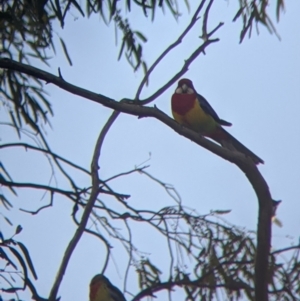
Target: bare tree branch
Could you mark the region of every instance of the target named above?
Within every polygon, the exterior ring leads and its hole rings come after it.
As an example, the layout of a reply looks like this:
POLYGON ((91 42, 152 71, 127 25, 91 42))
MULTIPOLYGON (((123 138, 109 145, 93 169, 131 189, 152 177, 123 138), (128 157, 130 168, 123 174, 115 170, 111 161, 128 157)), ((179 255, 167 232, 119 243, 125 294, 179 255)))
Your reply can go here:
POLYGON ((30 188, 44 190, 48 191, 52 193, 58 193, 63 195, 73 200, 75 200, 75 199, 77 196, 74 191, 69 191, 53 187, 46 185, 37 184, 31 183, 22 183, 10 181, 6 181, 3 177, 0 177, 0 184, 5 186, 8 187, 30 188))
POLYGON ((300 250, 300 244, 296 245, 280 249, 276 250, 270 253, 273 255, 281 253, 286 252, 293 250, 300 250))
POLYGON ((10 69, 30 75, 44 80, 48 83, 52 83, 66 91, 93 101, 115 110, 121 112, 141 117, 153 117, 161 121, 173 129, 178 133, 190 139, 196 143, 227 160, 233 163, 236 161, 245 161, 246 159, 242 156, 219 146, 189 129, 183 127, 164 113, 155 107, 153 108, 138 105, 134 105, 134 101, 126 101, 118 102, 101 94, 97 94, 69 83, 59 77, 47 72, 41 70, 37 68, 8 59, 0 59, 0 67, 10 69))
POLYGON ((265 180, 254 164, 248 165, 241 164, 239 167, 245 174, 252 186, 257 196, 259 205, 258 223, 257 230, 257 249, 255 265, 255 291, 256 301, 269 301, 268 295, 269 269, 269 259, 271 243, 271 231, 272 209, 272 198, 267 184, 265 180))
POLYGON ((185 280, 175 281, 170 281, 162 283, 158 283, 158 284, 150 288, 143 290, 131 300, 133 301, 137 301, 147 296, 154 296, 154 293, 158 292, 164 289, 166 290, 170 290, 175 287, 178 286, 180 287, 185 285, 191 287, 195 286, 196 287, 214 288, 218 288, 223 287, 233 291, 235 290, 239 290, 245 288, 254 290, 249 285, 243 282, 230 283, 226 283, 212 284, 204 282, 201 282, 201 279, 198 279, 194 281, 185 280))
POLYGON ((27 143, 9 143, 1 145, 0 146, 0 150, 1 148, 18 147, 23 147, 26 149, 24 150, 30 149, 41 152, 47 154, 48 154, 65 163, 81 171, 90 175, 90 172, 82 167, 58 155, 47 149, 44 149, 31 145, 27 143))
POLYGON ((69 261, 75 248, 81 237, 86 228, 87 223, 96 201, 99 193, 99 186, 101 182, 98 175, 98 169, 99 171, 98 163, 104 139, 109 129, 120 113, 115 111, 111 116, 101 131, 97 140, 91 164, 92 190, 88 201, 86 205, 78 227, 75 232, 74 236, 70 241, 65 252, 61 263, 59 267, 57 275, 49 295, 49 301, 55 301, 58 291, 69 261))
POLYGON ((160 62, 169 52, 180 44, 186 35, 196 23, 199 19, 199 17, 198 16, 206 1, 207 0, 202 0, 195 12, 189 24, 176 41, 166 48, 166 50, 162 52, 162 53, 156 60, 148 70, 143 79, 141 82, 140 86, 138 88, 135 98, 135 100, 139 100, 139 97, 143 87, 148 81, 151 73, 160 62))
MULTIPOLYGON (((206 47, 213 43, 217 42, 220 40, 218 39, 209 39, 211 40, 207 40, 200 46, 190 55, 188 59, 186 59, 184 64, 180 71, 175 74, 170 80, 155 92, 152 95, 145 99, 140 101, 139 104, 143 104, 144 105, 150 103, 162 94, 170 87, 187 72, 189 67, 194 60, 202 53, 206 53, 205 52, 206 47)), ((223 23, 219 23, 219 25, 213 30, 215 31, 223 25, 223 23)))

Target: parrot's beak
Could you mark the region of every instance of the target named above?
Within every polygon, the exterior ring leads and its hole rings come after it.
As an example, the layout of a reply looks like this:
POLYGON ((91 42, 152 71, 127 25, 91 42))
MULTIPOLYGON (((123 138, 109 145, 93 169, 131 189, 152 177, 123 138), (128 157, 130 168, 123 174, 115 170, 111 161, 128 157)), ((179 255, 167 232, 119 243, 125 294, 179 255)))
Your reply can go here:
POLYGON ((188 86, 185 84, 184 83, 181 87, 182 91, 182 93, 187 93, 188 89, 188 86))

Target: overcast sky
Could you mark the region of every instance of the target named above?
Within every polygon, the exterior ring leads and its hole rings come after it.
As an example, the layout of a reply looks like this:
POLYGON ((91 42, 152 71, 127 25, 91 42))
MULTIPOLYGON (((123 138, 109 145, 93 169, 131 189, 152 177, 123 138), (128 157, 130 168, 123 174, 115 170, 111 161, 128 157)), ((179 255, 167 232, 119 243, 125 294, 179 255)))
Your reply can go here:
MULTIPOLYGON (((297 242, 300 226, 300 129, 299 122, 300 100, 300 40, 299 1, 286 1, 286 12, 281 15, 280 23, 276 25, 281 41, 260 24, 258 36, 254 29, 252 37, 239 44, 239 32, 242 26, 241 22, 231 23, 237 9, 236 1, 220 1, 214 4, 209 22, 210 30, 221 21, 226 23, 215 35, 220 41, 209 46, 205 55, 199 56, 184 76, 192 80, 197 91, 205 97, 221 117, 234 124, 228 131, 266 162, 258 167, 268 183, 273 198, 283 200, 278 211, 278 217, 283 224, 282 228, 273 225, 272 247, 277 248, 297 242)), ((153 118, 139 118, 122 114, 112 127, 106 138, 100 160, 100 177, 104 179, 124 171, 130 170, 146 161, 149 173, 163 181, 172 184, 179 193, 184 205, 196 209, 201 215, 217 209, 232 209, 231 213, 225 216, 228 222, 252 230, 256 230, 258 204, 253 190, 243 174, 236 166, 220 158, 183 137, 153 118)), ((107 27, 96 17, 82 20, 75 11, 67 20, 64 30, 54 26, 56 42, 59 34, 64 38, 74 65, 69 66, 57 43, 58 54, 51 61, 51 69, 39 64, 35 65, 56 74, 59 66, 65 80, 91 91, 100 93, 114 99, 133 98, 143 75, 141 70, 134 74, 125 59, 117 61, 120 42, 120 35, 116 41, 114 26, 107 27)), ((33 210, 47 203, 50 197, 43 197, 43 193, 21 190, 18 199, 13 199, 16 205, 11 212, 1 211, 17 224, 21 224, 25 230, 15 238, 24 243, 29 249, 39 277, 38 288, 42 296, 48 295, 64 251, 75 229, 71 219, 72 203, 58 195, 54 201, 54 206, 33 217, 17 209, 33 210)), ((46 85, 55 114, 51 121, 53 129, 46 127, 47 137, 53 151, 89 170, 96 138, 112 111, 90 101, 67 93, 52 85, 46 85)), ((91 278, 101 270, 105 256, 104 246, 89 235, 84 235, 72 257, 59 293, 63 300, 88 300, 88 284, 91 278)), ((149 39, 144 48, 144 56, 149 66, 169 44, 173 42, 187 25, 195 9, 192 5, 190 14, 181 4, 182 16, 177 23, 168 12, 164 16, 158 12, 154 24, 135 11, 128 15, 133 28, 139 29, 149 39)), ((57 183, 51 177, 51 168, 46 158, 30 151, 15 149, 2 151, 1 157, 16 182, 36 182, 64 188, 68 187, 67 181, 57 174, 57 183)), ((115 191, 132 195, 129 204, 140 208, 156 210, 174 203, 159 186, 140 175, 136 174, 113 183, 115 191)), ((177 49, 168 56, 150 77, 150 86, 142 91, 142 98, 147 97, 173 76, 181 67, 190 54, 200 43, 201 21, 177 49)), ((141 226, 134 230, 136 242, 153 262, 164 258, 162 248, 156 237, 141 226)), ((113 253, 115 263, 111 261, 106 274, 114 284, 122 289, 126 264, 125 254, 118 252, 119 245, 115 243, 113 253)), ((175 89, 176 84, 151 103, 171 116, 170 99, 175 89)), ((1 127, 1 143, 17 141, 16 133, 8 127, 1 127)), ((88 187, 91 179, 74 171, 74 176, 82 187, 88 187)), ((2 219, 1 225, 7 238, 13 231, 2 219)), ((161 262, 162 270, 167 267, 167 260, 161 262)), ((1 119, 5 119, 5 111, 1 109, 1 119)), ((30 138, 24 138, 27 142, 35 144, 30 138)), ((275 17, 275 7, 270 14, 275 17)))

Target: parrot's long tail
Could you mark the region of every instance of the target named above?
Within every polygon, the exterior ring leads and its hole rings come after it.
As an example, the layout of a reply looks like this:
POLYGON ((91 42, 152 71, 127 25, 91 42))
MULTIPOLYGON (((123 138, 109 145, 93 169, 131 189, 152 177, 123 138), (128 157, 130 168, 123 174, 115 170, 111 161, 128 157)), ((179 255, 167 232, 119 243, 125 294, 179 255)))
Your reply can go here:
POLYGON ((252 159, 255 164, 260 164, 258 163, 264 164, 264 161, 250 150, 225 130, 221 127, 219 127, 217 132, 216 132, 212 135, 209 136, 209 137, 222 145, 222 147, 235 151, 237 151, 252 159))

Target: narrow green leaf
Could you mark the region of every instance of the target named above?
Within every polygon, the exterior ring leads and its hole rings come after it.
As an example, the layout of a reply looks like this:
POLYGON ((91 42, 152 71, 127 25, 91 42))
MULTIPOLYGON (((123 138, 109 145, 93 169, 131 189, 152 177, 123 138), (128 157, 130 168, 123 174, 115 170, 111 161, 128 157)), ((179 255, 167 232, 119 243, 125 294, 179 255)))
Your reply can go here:
POLYGON ((3 194, 0 194, 0 200, 5 208, 8 210, 13 207, 12 205, 3 194))
POLYGON ((21 225, 18 225, 15 231, 15 235, 19 234, 22 230, 23 229, 21 225))
POLYGON ((6 216, 4 217, 7 223, 12 226, 13 224, 6 216))
POLYGON ((111 0, 113 1, 111 5, 110 12, 110 21, 115 14, 116 12, 117 1, 119 0, 111 0))
MULTIPOLYGON (((47 100, 43 94, 44 93, 38 92, 40 91, 35 91, 36 95, 42 100, 44 104, 47 108, 47 109, 53 117, 54 113, 52 109, 51 103, 47 100)), ((43 90, 42 92, 44 92, 43 90)))
POLYGON ((156 1, 156 0, 152 0, 152 8, 151 12, 152 10, 152 14, 151 18, 152 22, 154 21, 155 17, 156 1))
POLYGON ((232 21, 235 22, 240 16, 242 14, 245 7, 244 6, 240 8, 237 12, 232 21))
POLYGON ((148 17, 147 10, 147 8, 146 1, 142 1, 142 5, 144 14, 147 18, 148 17))
POLYGON ((85 16, 85 15, 79 4, 75 1, 77 0, 70 0, 69 4, 71 1, 72 3, 77 9, 81 14, 84 18, 85 16))
POLYGON ((120 60, 121 57, 123 52, 126 40, 123 38, 122 44, 119 52, 118 60, 120 60))
POLYGON ((189 1, 188 0, 184 0, 188 11, 189 14, 190 12, 190 8, 189 1))
POLYGON ((73 0, 69 0, 64 10, 63 15, 63 19, 65 19, 67 13, 71 5, 72 1, 73 0))
POLYGON ((8 178, 9 178, 10 181, 13 181, 11 176, 10 176, 8 172, 2 163, 1 161, 0 163, 0 167, 8 178))
POLYGON ((61 24, 61 27, 64 27, 64 20, 62 14, 61 8, 60 6, 60 2, 59 0, 55 0, 56 8, 56 15, 59 20, 61 24))
MULTIPOLYGON (((148 71, 147 65, 145 61, 142 61, 142 66, 144 74, 146 75, 148 71)), ((149 77, 147 76, 145 85, 148 86, 149 82, 149 77)))
POLYGON ((230 210, 213 210, 213 213, 221 215, 230 213, 232 211, 230 210))
POLYGON ((134 31, 134 32, 143 42, 147 42, 147 38, 140 32, 138 31, 134 31))
POLYGON ((278 23, 279 21, 280 17, 280 13, 281 9, 283 12, 285 8, 284 1, 285 0, 277 0, 276 11, 276 15, 278 23))
POLYGON ((62 38, 60 38, 60 40, 63 50, 68 61, 70 65, 71 66, 72 66, 72 62, 68 52, 67 49, 67 48, 62 38))
POLYGON ((126 6, 129 12, 131 11, 131 0, 126 0, 126 6))
POLYGON ((30 255, 27 249, 24 244, 20 243, 22 242, 17 242, 17 244, 21 249, 26 259, 26 261, 34 278, 35 278, 36 281, 37 279, 38 278, 33 265, 30 255))
MULTIPOLYGON (((4 251, 4 248, 2 247, 0 247, 0 252, 1 258, 2 258, 8 262, 9 264, 13 266, 13 268, 17 270, 17 266, 14 263, 8 256, 4 251)), ((7 245, 5 246, 9 249, 11 248, 7 245)))
POLYGON ((21 135, 18 124, 17 123, 13 112, 11 110, 10 112, 11 119, 13 123, 13 124, 19 138, 20 140, 21 136, 21 135))

